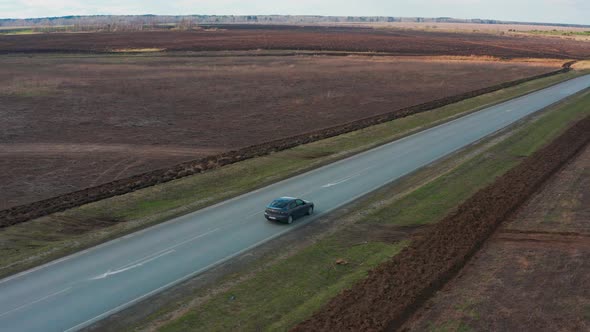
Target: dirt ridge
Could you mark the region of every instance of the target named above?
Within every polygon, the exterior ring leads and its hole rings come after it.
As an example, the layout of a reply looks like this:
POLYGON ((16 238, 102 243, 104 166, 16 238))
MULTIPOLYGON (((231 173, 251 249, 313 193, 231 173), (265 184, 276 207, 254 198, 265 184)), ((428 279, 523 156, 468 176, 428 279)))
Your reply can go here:
POLYGON ((247 147, 182 163, 172 167, 155 170, 111 182, 28 204, 13 207, 0 211, 0 228, 10 226, 53 213, 58 212, 100 200, 129 193, 138 190, 230 164, 294 147, 343 134, 411 115, 431 110, 467 99, 521 84, 530 81, 567 72, 575 61, 571 61, 564 64, 562 69, 556 71, 508 82, 437 100, 382 114, 361 119, 344 124, 273 141, 247 147))
POLYGON ((528 157, 487 187, 479 191, 433 227, 425 232, 422 237, 416 239, 398 255, 370 272, 368 277, 354 285, 351 289, 342 292, 306 321, 295 327, 292 331, 380 331, 400 329, 406 320, 433 294, 455 275, 477 251, 498 226, 519 208, 548 179, 586 146, 590 141, 590 115, 575 124, 548 145, 528 157))

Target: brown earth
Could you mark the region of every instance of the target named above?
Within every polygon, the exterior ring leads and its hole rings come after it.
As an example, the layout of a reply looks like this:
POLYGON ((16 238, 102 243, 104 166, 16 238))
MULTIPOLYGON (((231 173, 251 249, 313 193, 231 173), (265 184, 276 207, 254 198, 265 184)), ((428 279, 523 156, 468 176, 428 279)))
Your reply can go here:
POLYGON ((464 61, 384 57, 240 57, 206 58, 184 56, 166 57, 68 57, 36 56, 31 58, 10 56, 0 58, 0 165, 0 210, 40 200, 211 155, 323 129, 398 110, 400 115, 409 114, 401 109, 557 69, 560 62, 524 62, 464 61))
POLYGON ((77 33, 0 36, 0 53, 31 52, 108 52, 120 49, 165 49, 171 51, 196 51, 277 49, 308 50, 391 52, 397 55, 473 55, 512 58, 522 57, 543 58, 573 58, 577 59, 590 57, 590 43, 564 39, 523 36, 504 36, 491 34, 435 32, 411 30, 406 31, 383 29, 332 27, 304 27, 249 25, 227 25, 217 29, 208 29, 196 31, 166 31, 103 33, 77 33))
MULTIPOLYGON (((368 277, 337 296, 311 318, 297 326, 293 331, 378 331, 399 329, 409 316, 459 271, 494 231, 499 224, 508 218, 549 178, 587 145, 590 140, 590 116, 576 124, 550 144, 538 151, 462 204, 456 210, 415 240, 399 254, 369 273, 368 277)), ((587 263, 574 255, 576 265, 571 267, 583 266, 588 267, 587 263)), ((559 268, 568 270, 568 266, 561 264, 559 268)), ((581 274, 582 278, 588 274, 581 274)))
POLYGON ((575 160, 557 174, 494 235, 486 245, 462 271, 457 277, 433 297, 405 328, 409 330, 421 331, 429 329, 434 330, 517 331, 590 331, 590 238, 590 145, 575 160))

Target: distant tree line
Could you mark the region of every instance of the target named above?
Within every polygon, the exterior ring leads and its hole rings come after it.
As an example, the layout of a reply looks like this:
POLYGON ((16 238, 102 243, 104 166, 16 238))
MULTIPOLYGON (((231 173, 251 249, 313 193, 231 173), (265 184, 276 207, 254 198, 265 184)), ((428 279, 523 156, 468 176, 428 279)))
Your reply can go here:
POLYGON ((196 28, 200 25, 237 23, 242 24, 303 24, 336 23, 422 22, 431 23, 468 23, 491 24, 517 24, 588 28, 590 25, 560 24, 504 21, 484 19, 457 19, 448 17, 428 18, 418 17, 362 16, 300 16, 278 15, 258 15, 236 16, 199 15, 177 16, 151 15, 128 16, 116 15, 98 15, 96 16, 72 16, 37 18, 21 19, 0 19, 0 27, 29 27, 45 31, 97 31, 136 31, 158 29, 182 29, 186 30, 196 28))

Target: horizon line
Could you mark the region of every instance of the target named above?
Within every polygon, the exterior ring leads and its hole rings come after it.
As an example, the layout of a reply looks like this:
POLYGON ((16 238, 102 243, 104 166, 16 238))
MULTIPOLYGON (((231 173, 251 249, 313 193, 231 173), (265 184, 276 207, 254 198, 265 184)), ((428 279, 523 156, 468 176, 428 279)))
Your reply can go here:
MULTIPOLYGON (((252 14, 248 15, 214 14, 153 14, 147 13, 145 14, 76 14, 57 16, 46 16, 19 18, 9 17, 0 17, 0 21, 14 20, 12 21, 25 20, 56 19, 94 17, 146 17, 150 16, 159 17, 245 17, 253 16, 270 17, 307 17, 330 18, 340 18, 344 17, 361 18, 379 18, 420 19, 438 19, 457 20, 458 22, 435 22, 438 23, 456 23, 463 24, 467 23, 480 24, 509 24, 528 25, 566 26, 575 27, 590 28, 589 24, 552 22, 528 21, 519 21, 505 20, 486 18, 462 18, 443 16, 430 17, 422 16, 404 16, 376 15, 363 15, 359 16, 343 15, 325 15, 303 14, 299 15, 283 14, 252 14), (492 21, 495 23, 483 22, 459 22, 461 21, 475 21, 473 20, 492 21)), ((423 23, 430 23, 432 22, 421 22, 423 23)), ((258 23, 249 23, 253 25, 258 23)))

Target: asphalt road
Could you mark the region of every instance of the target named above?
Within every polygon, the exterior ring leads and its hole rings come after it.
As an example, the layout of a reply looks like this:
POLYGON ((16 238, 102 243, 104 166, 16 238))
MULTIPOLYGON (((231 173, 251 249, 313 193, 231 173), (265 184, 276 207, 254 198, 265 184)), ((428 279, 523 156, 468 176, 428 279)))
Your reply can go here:
POLYGON ((179 282, 191 277, 262 243, 310 222, 326 213, 344 205, 359 197, 499 130, 522 118, 577 92, 590 87, 590 74, 582 77, 494 106, 360 154, 153 227, 0 281, 0 331, 73 331, 86 326, 179 282), (313 216, 300 219, 290 226, 267 222, 263 216, 263 209, 271 200, 280 196, 296 196, 316 202, 316 211, 313 216))

